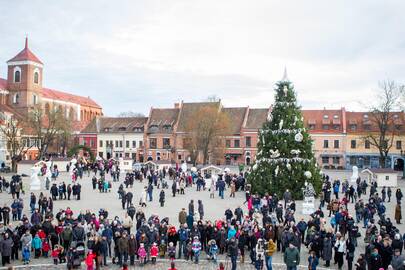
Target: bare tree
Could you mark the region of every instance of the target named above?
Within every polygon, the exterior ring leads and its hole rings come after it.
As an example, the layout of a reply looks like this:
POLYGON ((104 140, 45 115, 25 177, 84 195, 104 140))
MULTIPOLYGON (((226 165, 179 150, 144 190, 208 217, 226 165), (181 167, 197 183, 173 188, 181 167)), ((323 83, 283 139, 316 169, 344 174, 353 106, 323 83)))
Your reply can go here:
POLYGON ((225 149, 224 136, 228 134, 229 126, 229 118, 224 112, 220 111, 218 106, 214 104, 198 108, 193 111, 188 118, 185 124, 186 137, 185 141, 187 142, 184 147, 189 151, 191 160, 194 165, 199 159, 205 164, 213 162, 219 158, 225 149))
POLYGON ((35 142, 34 140, 25 139, 21 136, 23 132, 24 125, 24 121, 19 120, 14 116, 7 117, 5 115, 2 120, 3 120, 3 124, 0 125, 0 132, 5 140, 7 150, 10 154, 12 166, 11 170, 16 173, 17 169, 17 164, 22 158, 25 153, 34 146, 35 142))
POLYGON ((46 112, 41 106, 37 106, 31 110, 28 114, 28 124, 31 130, 33 136, 38 139, 38 152, 39 150, 38 158, 39 160, 43 158, 47 152, 49 147, 56 139, 60 134, 68 130, 69 120, 65 116, 65 112, 61 108, 57 106, 53 106, 53 108, 46 112))
POLYGON ((120 118, 129 117, 144 117, 146 116, 142 113, 130 111, 124 111, 126 112, 122 112, 117 115, 117 117, 122 117, 120 118))
POLYGON ((380 92, 377 96, 378 103, 374 106, 370 106, 369 115, 370 127, 363 139, 365 141, 367 140, 371 145, 378 149, 380 157, 379 158, 379 163, 380 167, 384 168, 390 151, 394 142, 394 137, 398 135, 402 127, 397 124, 400 116, 394 112, 400 108, 399 100, 404 90, 404 85, 399 85, 393 81, 387 80, 379 83, 380 92))

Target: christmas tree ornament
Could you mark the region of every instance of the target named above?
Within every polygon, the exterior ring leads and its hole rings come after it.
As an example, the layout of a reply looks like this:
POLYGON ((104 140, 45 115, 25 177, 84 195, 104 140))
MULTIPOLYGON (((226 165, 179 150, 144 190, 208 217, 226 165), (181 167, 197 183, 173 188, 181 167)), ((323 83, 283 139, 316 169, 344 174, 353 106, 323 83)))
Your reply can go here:
POLYGON ((292 168, 290 163, 287 163, 286 166, 289 171, 291 171, 291 167, 292 168))
POLYGON ((282 119, 279 124, 279 130, 281 130, 283 126, 284 121, 282 120, 284 119, 282 119))
POLYGON ((285 98, 286 96, 287 98, 288 90, 287 85, 284 85, 283 90, 285 98))
POLYGON ((278 164, 275 170, 275 176, 277 176, 279 171, 279 167, 278 164))
POLYGON ((271 150, 273 149, 270 150, 271 156, 270 157, 274 159, 279 157, 280 155, 279 150, 275 149, 277 150, 271 150))
POLYGON ((269 111, 267 115, 267 118, 268 122, 271 122, 273 117, 272 116, 271 112, 269 111))
POLYGON ((295 136, 295 141, 298 142, 302 142, 303 140, 303 134, 302 136, 301 132, 298 132, 295 136))
POLYGON ((312 173, 310 171, 306 171, 305 170, 304 175, 307 179, 310 179, 312 177, 312 173))

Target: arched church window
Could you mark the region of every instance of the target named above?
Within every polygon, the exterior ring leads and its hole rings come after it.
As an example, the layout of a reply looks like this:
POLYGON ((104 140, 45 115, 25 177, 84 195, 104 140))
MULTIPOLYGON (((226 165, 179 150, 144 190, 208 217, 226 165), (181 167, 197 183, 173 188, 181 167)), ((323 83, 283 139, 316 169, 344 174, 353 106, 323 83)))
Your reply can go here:
POLYGON ((14 73, 14 82, 16 83, 20 83, 21 81, 21 69, 18 67, 16 67, 14 73))
POLYGON ((37 84, 39 83, 39 73, 36 71, 34 74, 34 83, 37 84))

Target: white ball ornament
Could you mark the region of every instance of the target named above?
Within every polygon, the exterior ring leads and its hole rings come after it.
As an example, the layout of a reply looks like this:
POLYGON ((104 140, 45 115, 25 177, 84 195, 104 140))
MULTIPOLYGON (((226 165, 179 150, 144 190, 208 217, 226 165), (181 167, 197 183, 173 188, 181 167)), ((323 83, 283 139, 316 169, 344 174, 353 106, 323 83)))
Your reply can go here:
POLYGON ((291 171, 291 164, 289 163, 287 163, 286 166, 289 171, 291 171))
POLYGON ((296 134, 295 137, 295 141, 298 142, 302 142, 303 140, 303 136, 300 132, 296 134))
POLYGON ((305 170, 304 175, 307 179, 310 179, 312 177, 312 173, 310 171, 306 171, 305 170))

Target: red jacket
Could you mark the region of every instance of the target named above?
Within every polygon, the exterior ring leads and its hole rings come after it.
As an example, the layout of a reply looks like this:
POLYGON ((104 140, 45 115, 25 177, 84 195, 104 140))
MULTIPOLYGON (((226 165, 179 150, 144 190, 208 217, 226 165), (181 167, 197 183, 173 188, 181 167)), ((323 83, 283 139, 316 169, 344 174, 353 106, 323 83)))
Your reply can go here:
POLYGON ((157 257, 158 255, 159 250, 157 246, 152 246, 150 252, 151 257, 157 257))

